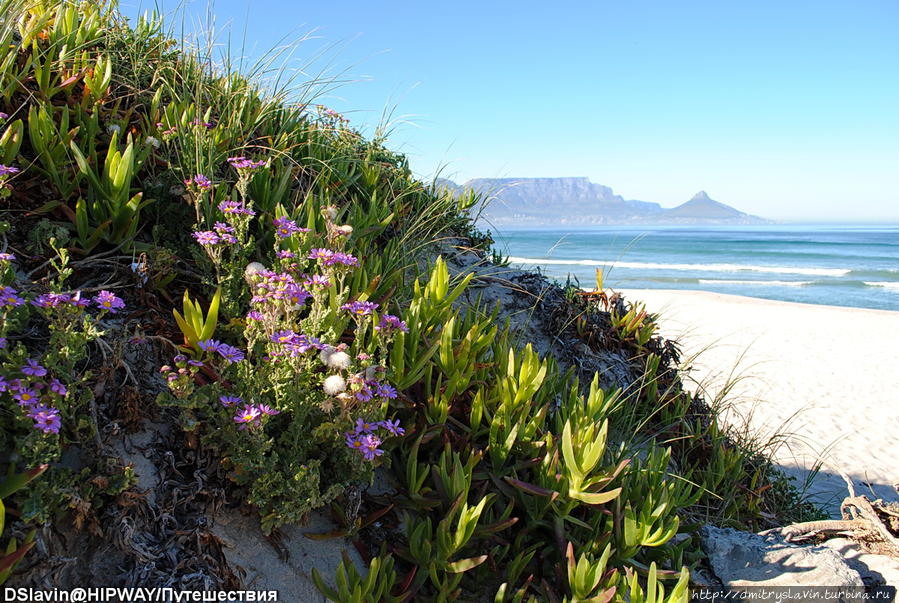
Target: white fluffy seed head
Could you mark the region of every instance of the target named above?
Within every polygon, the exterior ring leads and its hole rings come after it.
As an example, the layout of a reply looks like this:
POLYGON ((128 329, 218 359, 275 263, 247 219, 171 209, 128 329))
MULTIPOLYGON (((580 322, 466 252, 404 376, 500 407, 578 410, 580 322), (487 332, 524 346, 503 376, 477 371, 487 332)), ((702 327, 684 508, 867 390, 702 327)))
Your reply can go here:
POLYGON ((325 393, 331 396, 335 396, 345 391, 346 389, 346 383, 343 377, 339 375, 331 375, 324 380, 323 387, 325 393))
POLYGON ((329 355, 325 361, 326 365, 332 368, 340 370, 348 369, 353 359, 344 351, 335 351, 329 355))
POLYGON ((328 361, 331 355, 336 352, 336 348, 330 345, 326 345, 321 351, 319 356, 322 363, 328 365, 328 361))
POLYGON ((244 273, 244 278, 251 286, 254 282, 254 278, 257 273, 265 271, 266 267, 262 264, 258 262, 250 262, 246 267, 244 273))
POLYGON ((332 206, 327 206, 321 210, 322 215, 329 221, 333 221, 336 217, 338 212, 336 207, 332 206))

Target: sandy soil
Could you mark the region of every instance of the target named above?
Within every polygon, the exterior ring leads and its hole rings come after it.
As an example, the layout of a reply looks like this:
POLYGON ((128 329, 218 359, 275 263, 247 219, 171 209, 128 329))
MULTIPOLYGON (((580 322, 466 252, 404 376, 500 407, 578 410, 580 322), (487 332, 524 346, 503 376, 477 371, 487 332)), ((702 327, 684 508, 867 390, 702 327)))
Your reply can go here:
POLYGON ((742 377, 729 394, 732 405, 725 417, 736 428, 748 427, 765 439, 777 431, 789 434, 774 452, 775 460, 800 481, 808 476, 807 469, 820 459, 822 466, 809 491, 813 499, 838 516, 839 503, 848 491, 839 471, 853 478, 857 493, 892 500, 899 498, 893 484, 899 483, 899 312, 791 303, 696 291, 632 290, 622 292, 628 300, 643 300, 649 311, 659 313, 662 335, 680 341, 685 359, 697 354, 690 376, 713 397, 731 377, 742 377))

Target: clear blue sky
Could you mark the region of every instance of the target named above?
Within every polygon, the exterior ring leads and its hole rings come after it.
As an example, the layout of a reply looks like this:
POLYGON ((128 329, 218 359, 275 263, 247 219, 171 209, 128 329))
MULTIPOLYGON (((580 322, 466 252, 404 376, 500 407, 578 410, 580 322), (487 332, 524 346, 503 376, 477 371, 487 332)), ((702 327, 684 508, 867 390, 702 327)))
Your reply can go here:
MULTIPOLYGON (((182 10, 191 28, 214 13, 218 29, 230 24, 232 40, 239 45, 245 34, 248 54, 257 57, 280 41, 316 31, 295 53, 297 66, 331 44, 338 45, 315 65, 354 80, 320 99, 368 131, 379 123, 385 107, 393 109, 392 147, 407 154, 416 173, 428 179, 442 166, 442 174, 459 182, 475 177, 587 176, 626 197, 676 206, 703 188, 715 199, 775 219, 899 220, 899 2, 888 0, 713 2, 426 2, 296 2, 277 0, 196 0, 182 10)), ((127 16, 155 5, 147 0, 120 0, 127 16)), ((176 8, 177 2, 160 2, 164 11, 176 8)))

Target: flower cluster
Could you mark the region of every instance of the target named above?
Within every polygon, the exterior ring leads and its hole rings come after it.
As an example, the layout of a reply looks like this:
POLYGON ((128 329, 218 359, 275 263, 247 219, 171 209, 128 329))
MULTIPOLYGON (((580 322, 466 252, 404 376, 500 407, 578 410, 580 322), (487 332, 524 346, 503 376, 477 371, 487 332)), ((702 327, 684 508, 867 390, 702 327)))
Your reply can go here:
POLYGON ((405 430, 399 426, 399 421, 392 421, 388 420, 376 422, 368 422, 359 417, 356 422, 354 431, 344 433, 347 447, 360 452, 365 460, 373 460, 384 452, 380 447, 384 440, 375 433, 380 430, 386 431, 389 435, 400 436, 405 435, 405 430))
POLYGON ((365 301, 354 301, 354 302, 343 304, 340 308, 355 316, 368 316, 372 314, 372 312, 378 308, 378 304, 376 303, 365 301))
POLYGON ((277 331, 270 336, 270 341, 279 345, 280 349, 270 352, 271 357, 285 356, 294 357, 304 354, 312 350, 320 350, 325 347, 318 339, 302 334, 298 334, 291 330, 286 329, 277 331))
POLYGON ((374 327, 376 331, 380 332, 384 335, 391 335, 397 331, 408 333, 409 330, 405 322, 401 320, 396 316, 388 314, 385 314, 380 317, 378 324, 374 327))
POLYGON ((169 387, 177 398, 186 398, 193 390, 193 380, 194 376, 205 364, 201 361, 189 359, 184 354, 178 354, 173 358, 174 368, 168 365, 161 366, 160 371, 164 376, 169 387))
POLYGON ((380 398, 381 400, 396 399, 397 395, 396 389, 390 385, 374 379, 367 379, 360 375, 356 375, 350 379, 350 387, 356 400, 360 402, 368 402, 376 398, 380 398))
POLYGON ((241 170, 254 170, 266 165, 265 160, 253 161, 243 156, 229 157, 227 161, 234 169, 241 170))
MULTIPOLYGON (((125 307, 125 302, 110 291, 103 290, 89 300, 82 297, 80 290, 72 294, 54 293, 48 293, 39 295, 30 302, 33 306, 44 309, 65 307, 82 308, 88 307, 91 301, 102 311, 107 311, 114 314, 125 307)), ((0 286, 0 307, 11 308, 23 305, 25 301, 14 288, 7 286, 0 286)))
POLYGON ((253 281, 251 304, 255 310, 274 319, 293 310, 301 308, 312 295, 298 283, 294 277, 286 273, 279 273, 268 270, 261 270, 253 273, 250 277, 253 281))
POLYGON ((218 205, 218 209, 224 213, 227 217, 241 215, 250 217, 255 216, 255 211, 247 207, 243 201, 224 201, 218 205))
POLYGON ((198 174, 189 179, 184 181, 185 186, 189 188, 194 188, 198 190, 207 190, 212 187, 212 183, 209 178, 202 174, 198 174))
POLYGON ((308 259, 317 260, 319 264, 328 267, 337 266, 354 267, 359 265, 358 258, 346 253, 323 248, 316 248, 309 250, 308 259))
POLYGON ((42 379, 48 375, 47 369, 34 359, 27 359, 25 365, 19 369, 23 377, 10 380, 0 376, 0 392, 8 392, 15 399, 26 415, 34 421, 34 428, 46 433, 57 434, 61 426, 60 411, 50 403, 65 398, 68 391, 65 385, 55 378, 48 382, 42 379))
POLYGON ((228 364, 239 362, 245 359, 245 355, 243 351, 233 346, 228 345, 212 339, 208 339, 197 342, 199 347, 208 354, 218 353, 228 364))
POLYGON ((310 229, 298 227, 296 223, 287 217, 276 218, 272 221, 275 228, 275 233, 277 237, 284 239, 289 237, 296 233, 305 233, 310 232, 310 229))
POLYGON ((262 427, 264 417, 280 414, 280 411, 276 410, 265 404, 255 404, 251 405, 247 404, 243 409, 237 411, 233 419, 235 423, 239 424, 239 428, 243 430, 250 428, 253 429, 258 429, 262 427))

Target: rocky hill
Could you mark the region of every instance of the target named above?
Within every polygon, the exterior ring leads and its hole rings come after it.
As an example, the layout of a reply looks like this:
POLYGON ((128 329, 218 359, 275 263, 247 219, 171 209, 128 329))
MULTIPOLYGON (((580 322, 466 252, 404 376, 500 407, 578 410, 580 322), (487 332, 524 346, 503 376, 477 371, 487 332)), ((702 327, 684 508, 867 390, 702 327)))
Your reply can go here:
POLYGON ((521 226, 590 225, 637 223, 644 224, 761 224, 769 221, 748 214, 709 198, 705 191, 701 191, 688 201, 674 208, 663 208, 659 203, 627 199, 613 192, 610 187, 595 183, 584 177, 563 177, 559 178, 529 178, 473 179, 461 185, 442 179, 437 181, 437 187, 459 191, 470 189, 486 195, 487 203, 481 214, 483 220, 494 225, 521 226))

